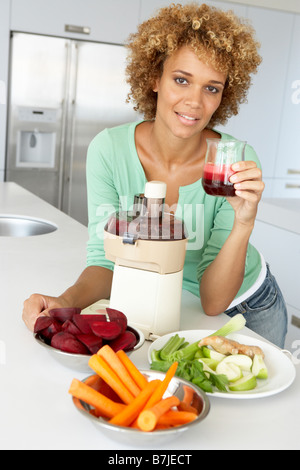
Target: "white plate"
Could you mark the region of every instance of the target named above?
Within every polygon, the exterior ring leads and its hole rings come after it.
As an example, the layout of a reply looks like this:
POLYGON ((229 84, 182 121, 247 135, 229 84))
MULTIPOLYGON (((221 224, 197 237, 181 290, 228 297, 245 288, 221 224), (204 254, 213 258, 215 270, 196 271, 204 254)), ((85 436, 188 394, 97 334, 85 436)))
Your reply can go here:
MULTIPOLYGON (((263 351, 265 355, 265 362, 268 369, 268 379, 264 380, 258 380, 257 387, 253 390, 245 392, 223 392, 217 391, 209 395, 216 397, 240 399, 251 399, 271 396, 281 392, 289 387, 294 381, 296 374, 296 370, 294 365, 291 360, 283 351, 269 343, 258 339, 236 333, 228 335, 228 338, 243 344, 259 346, 263 351)), ((178 331, 161 337, 154 341, 149 348, 148 353, 148 360, 151 365, 151 354, 152 350, 158 350, 162 348, 170 337, 177 334, 181 337, 184 337, 187 342, 192 343, 212 334, 214 330, 188 330, 184 331, 178 331)))

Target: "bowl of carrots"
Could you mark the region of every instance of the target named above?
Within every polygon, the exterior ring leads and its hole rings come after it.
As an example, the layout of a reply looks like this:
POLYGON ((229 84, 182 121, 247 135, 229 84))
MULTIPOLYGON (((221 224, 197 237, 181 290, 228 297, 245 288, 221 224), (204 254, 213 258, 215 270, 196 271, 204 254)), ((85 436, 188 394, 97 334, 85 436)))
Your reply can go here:
POLYGON ((123 349, 115 352, 109 345, 105 345, 89 359, 89 364, 92 374, 84 380, 73 379, 68 391, 71 396, 76 409, 100 431, 111 438, 124 443, 144 446, 151 445, 156 441, 160 443, 173 439, 205 419, 210 409, 210 401, 204 392, 196 386, 176 376, 177 362, 173 363, 166 373, 150 370, 139 370, 123 349))

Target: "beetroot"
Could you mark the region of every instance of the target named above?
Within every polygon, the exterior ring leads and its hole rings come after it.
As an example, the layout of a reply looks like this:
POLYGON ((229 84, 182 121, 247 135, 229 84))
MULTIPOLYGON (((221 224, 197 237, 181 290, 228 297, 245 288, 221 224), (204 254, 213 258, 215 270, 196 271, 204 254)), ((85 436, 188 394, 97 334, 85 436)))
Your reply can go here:
POLYGON ((62 329, 63 331, 74 335, 75 336, 82 333, 80 329, 74 324, 72 320, 66 320, 62 325, 62 329))
POLYGON ((38 333, 47 328, 52 324, 53 320, 51 317, 45 316, 41 316, 37 318, 37 319, 34 326, 34 333, 38 333))
POLYGON ((124 333, 127 327, 127 318, 125 315, 125 314, 118 310, 107 307, 106 310, 109 318, 111 322, 117 322, 121 327, 121 332, 124 333))
POLYGON ((86 355, 89 354, 89 350, 87 348, 83 343, 76 339, 77 338, 69 333, 61 332, 59 332, 52 337, 51 342, 51 346, 55 348, 69 353, 82 354, 86 355))
POLYGON ((73 318, 74 314, 78 314, 81 312, 81 308, 55 308, 50 310, 49 311, 49 315, 62 323, 73 318))
POLYGON ((34 328, 34 332, 46 343, 59 350, 70 353, 89 355, 96 354, 103 344, 109 344, 116 351, 123 349, 126 351, 132 350, 139 340, 139 338, 134 329, 127 325, 127 317, 121 312, 117 310, 109 308, 105 310, 100 310, 95 314, 81 314, 81 309, 77 308, 56 308, 49 311, 49 316, 41 316, 37 318, 34 328))
POLYGON ((39 332, 40 336, 47 342, 50 342, 53 335, 61 331, 62 327, 60 322, 59 322, 54 319, 52 319, 52 323, 46 328, 39 332))
POLYGON ((79 334, 75 337, 80 341, 87 347, 91 354, 97 354, 103 343, 102 338, 91 333, 92 334, 79 334))
POLYGON ((93 332, 91 328, 90 323, 95 321, 104 323, 105 321, 106 323, 106 316, 104 315, 89 315, 75 314, 73 317, 73 321, 75 325, 79 328, 81 332, 85 334, 89 334, 93 332))
POLYGON ((120 324, 116 322, 101 322, 95 321, 90 323, 91 328, 93 333, 98 336, 104 339, 108 340, 112 340, 116 338, 121 334, 122 328, 120 324))
POLYGON ((115 339, 109 343, 111 348, 116 352, 121 349, 125 351, 128 351, 133 349, 137 343, 137 339, 135 335, 132 331, 126 330, 125 332, 120 335, 115 339))

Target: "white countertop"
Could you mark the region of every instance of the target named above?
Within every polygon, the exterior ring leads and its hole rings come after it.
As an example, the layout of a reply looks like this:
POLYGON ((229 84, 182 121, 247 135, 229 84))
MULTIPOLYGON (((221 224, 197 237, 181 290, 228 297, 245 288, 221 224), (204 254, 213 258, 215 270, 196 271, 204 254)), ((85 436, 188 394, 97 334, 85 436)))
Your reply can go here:
MULTIPOLYGON (((85 246, 87 239, 87 229, 67 216, 13 183, 0 183, 0 213, 24 215, 43 218, 56 224, 59 230, 48 235, 25 238, 0 237, 0 283, 1 287, 0 308, 0 412, 1 419, 0 436, 0 449, 5 450, 107 449, 114 455, 117 449, 129 451, 136 448, 133 443, 132 447, 115 442, 100 432, 74 408, 68 389, 73 377, 81 379, 86 376, 61 365, 51 357, 46 350, 38 345, 23 323, 21 317, 23 301, 33 292, 41 292, 51 295, 59 294, 75 280, 85 266, 85 246)), ((162 451, 171 450, 222 449, 300 449, 300 421, 299 393, 300 383, 300 365, 296 365, 298 377, 288 389, 277 395, 253 400, 240 400, 211 397, 211 411, 204 421, 165 446, 151 448, 162 451)), ((229 319, 223 315, 213 318, 205 316, 200 310, 198 299, 187 292, 183 292, 181 329, 217 329, 229 319)), ((143 347, 130 357, 139 368, 148 368, 147 351, 150 343, 146 342, 143 347)), ((254 336, 250 330, 245 329, 244 333, 254 336)))

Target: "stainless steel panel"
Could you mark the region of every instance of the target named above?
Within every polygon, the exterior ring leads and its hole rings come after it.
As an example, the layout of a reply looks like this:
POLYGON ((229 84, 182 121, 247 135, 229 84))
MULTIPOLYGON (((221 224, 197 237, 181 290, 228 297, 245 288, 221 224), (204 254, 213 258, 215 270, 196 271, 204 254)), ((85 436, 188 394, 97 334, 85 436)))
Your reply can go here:
POLYGON ((88 146, 93 137, 106 127, 110 127, 137 119, 137 115, 126 102, 128 87, 125 81, 125 50, 124 46, 70 40, 59 38, 19 33, 14 33, 12 37, 12 48, 10 90, 10 103, 6 176, 6 181, 14 181, 84 224, 88 223, 86 185, 86 156, 88 146), (35 155, 29 146, 34 143, 40 143, 41 139, 46 145, 44 155, 37 147, 35 155), (52 162, 51 155, 46 155, 50 150, 47 141, 55 142, 55 154, 52 162), (28 146, 24 156, 20 156, 18 141, 28 146))
POLYGON ((77 68, 73 70, 73 87, 70 91, 71 95, 68 120, 69 132, 69 142, 66 154, 65 166, 64 199, 63 210, 82 223, 87 224, 87 208, 85 162, 88 145, 95 135, 105 128, 114 126, 122 123, 137 120, 137 115, 126 101, 129 86, 125 82, 125 62, 126 52, 123 46, 83 42, 73 43, 73 65, 77 64, 77 68))
POLYGON ((62 119, 63 115, 67 56, 68 52, 66 46, 68 41, 58 38, 51 38, 28 34, 14 33, 11 40, 12 51, 11 60, 10 87, 10 97, 8 133, 8 148, 6 170, 6 181, 15 181, 55 206, 59 207, 59 174, 61 169, 60 154, 60 148, 62 136, 62 119), (39 169, 37 164, 23 166, 18 164, 18 140, 21 132, 44 133, 55 133, 54 161, 52 167, 46 168, 41 165, 39 169), (27 111, 24 116, 24 110, 32 109, 31 117, 27 111))

